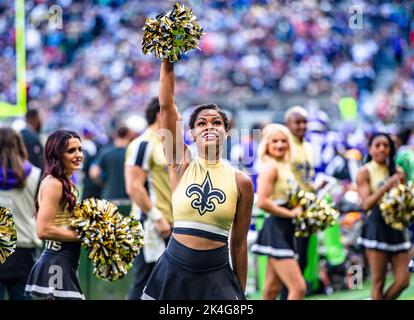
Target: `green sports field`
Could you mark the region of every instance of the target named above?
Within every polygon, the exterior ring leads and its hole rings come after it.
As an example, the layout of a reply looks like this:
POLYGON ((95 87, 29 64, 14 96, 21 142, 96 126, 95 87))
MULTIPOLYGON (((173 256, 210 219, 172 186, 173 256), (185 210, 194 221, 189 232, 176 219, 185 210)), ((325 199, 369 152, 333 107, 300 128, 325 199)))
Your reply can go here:
MULTIPOLYGON (((312 295, 305 298, 307 300, 365 300, 370 299, 370 291, 371 285, 370 281, 365 281, 362 289, 356 289, 352 290, 340 291, 334 293, 330 295, 312 295)), ((399 298, 401 300, 414 300, 414 274, 411 278, 411 283, 408 289, 405 290, 399 298)), ((261 299, 261 293, 256 293, 258 294, 252 295, 250 299, 261 299)), ((386 287, 393 281, 391 276, 387 278, 386 287)))
MULTIPOLYGON (((337 292, 331 295, 314 295, 307 298, 307 300, 364 300, 370 298, 370 292, 371 284, 368 280, 364 284, 362 289, 346 290, 348 291, 337 292)), ((399 298, 399 299, 404 300, 414 300, 414 274, 411 278, 411 283, 408 289, 405 290, 399 298)), ((392 278, 388 277, 386 284, 387 287, 392 281, 392 278)))
MULTIPOLYGON (((87 299, 98 300, 123 300, 127 299, 128 290, 133 280, 133 273, 131 269, 125 278, 116 282, 109 282, 101 280, 92 275, 92 272, 90 264, 86 257, 86 253, 83 249, 82 252, 81 263, 78 270, 80 275, 81 285, 87 299)), ((370 298, 370 281, 365 281, 362 289, 349 290, 336 292, 330 295, 313 295, 305 298, 308 300, 366 300, 370 298)), ((414 300, 414 274, 411 278, 411 283, 408 289, 405 290, 399 299, 404 300, 414 300)), ((249 297, 249 300, 261 300, 261 292, 257 292, 249 297)), ((389 276, 385 285, 388 286, 391 282, 393 277, 389 276)))
MULTIPOLYGON (((92 276, 92 277, 87 288, 83 287, 83 288, 87 294, 87 299, 119 300, 123 300, 127 298, 127 294, 129 286, 133 279, 132 273, 129 273, 126 278, 115 283, 111 283, 100 280, 92 276)), ((370 282, 365 282, 363 289, 359 289, 336 292, 330 295, 313 295, 305 298, 308 300, 366 300, 370 298, 370 282)), ((409 288, 403 292, 399 299, 402 300, 414 300, 414 275, 411 280, 411 284, 409 288)), ((262 294, 258 293, 249 298, 251 300, 260 300, 262 294)), ((389 284, 390 280, 386 283, 389 284)))
MULTIPOLYGON (((128 291, 133 281, 133 271, 131 268, 124 279, 113 282, 103 281, 92 274, 91 264, 87 257, 86 251, 82 249, 80 264, 78 269, 80 278, 81 286, 87 299, 98 300, 122 300, 127 299, 128 291)), ((349 290, 336 292, 330 295, 312 295, 305 298, 307 300, 363 300, 370 299, 370 293, 371 283, 367 279, 363 284, 362 289, 349 290)), ((264 280, 265 272, 265 262, 264 257, 257 258, 262 260, 262 268, 257 268, 249 269, 249 277, 255 277, 261 284, 264 280)), ((412 275, 410 287, 403 292, 399 299, 404 300, 414 300, 414 274, 412 275)), ((249 300, 261 300, 262 292, 258 291, 249 295, 249 300)), ((386 286, 390 285, 392 281, 391 274, 387 279, 386 286)), ((125 213, 129 212, 129 208, 122 208, 121 212, 125 213)), ((257 259, 255 255, 250 255, 249 259, 257 259)))

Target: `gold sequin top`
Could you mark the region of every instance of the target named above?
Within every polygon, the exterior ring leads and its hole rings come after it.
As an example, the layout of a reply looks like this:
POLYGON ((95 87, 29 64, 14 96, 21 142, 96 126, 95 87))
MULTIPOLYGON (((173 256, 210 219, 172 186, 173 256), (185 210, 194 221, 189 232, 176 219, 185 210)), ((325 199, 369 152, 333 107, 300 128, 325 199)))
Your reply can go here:
POLYGON ((69 227, 70 225, 69 219, 71 218, 72 214, 69 210, 68 207, 68 205, 62 206, 64 205, 60 204, 55 216, 53 224, 60 227, 69 227))
POLYGON ((289 162, 275 161, 277 168, 277 180, 276 180, 273 188, 272 199, 278 203, 283 204, 287 203, 289 197, 289 193, 296 188, 297 184, 293 173, 291 169, 291 165, 289 162))

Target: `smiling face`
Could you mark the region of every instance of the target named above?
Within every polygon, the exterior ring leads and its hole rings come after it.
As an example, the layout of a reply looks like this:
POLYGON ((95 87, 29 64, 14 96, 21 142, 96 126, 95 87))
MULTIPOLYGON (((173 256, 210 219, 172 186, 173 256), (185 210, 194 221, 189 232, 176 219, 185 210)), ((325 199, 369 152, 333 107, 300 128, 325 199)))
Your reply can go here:
POLYGON ((302 140, 305 136, 307 128, 307 118, 302 115, 298 113, 293 113, 289 118, 286 124, 292 134, 299 139, 302 140))
POLYGON ((285 134, 280 131, 274 134, 268 142, 267 147, 267 151, 268 155, 272 157, 280 160, 284 159, 289 149, 289 144, 288 139, 285 134))
POLYGON ((382 164, 385 163, 389 156, 391 151, 391 147, 389 142, 387 138, 384 136, 377 136, 372 142, 372 143, 369 149, 369 152, 373 160, 377 162, 382 164))
POLYGON ((79 139, 75 138, 69 138, 67 146, 65 152, 63 153, 62 160, 65 170, 68 175, 70 175, 75 171, 80 170, 83 158, 83 152, 81 143, 79 139))
POLYGON ((210 109, 207 109, 200 111, 194 124, 194 127, 191 132, 199 150, 207 151, 211 148, 215 149, 221 146, 224 142, 227 137, 227 133, 225 127, 224 122, 220 114, 216 110, 210 109))

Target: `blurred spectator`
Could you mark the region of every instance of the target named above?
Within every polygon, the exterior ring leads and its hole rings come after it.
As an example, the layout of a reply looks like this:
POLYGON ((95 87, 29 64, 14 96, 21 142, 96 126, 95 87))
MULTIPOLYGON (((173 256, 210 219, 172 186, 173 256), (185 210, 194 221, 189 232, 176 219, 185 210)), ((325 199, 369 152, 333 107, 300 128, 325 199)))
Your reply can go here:
POLYGON ((264 123, 254 123, 246 136, 242 136, 240 143, 235 145, 231 148, 231 152, 230 156, 231 162, 234 166, 246 173, 251 179, 253 184, 254 190, 256 193, 256 185, 258 172, 256 159, 257 151, 260 141, 262 129, 264 128, 264 123))
POLYGON ((35 198, 40 180, 41 170, 29 163, 27 152, 20 134, 9 128, 0 128, 0 206, 6 207, 12 212, 17 232, 17 242, 15 251, 4 264, 0 264, 0 300, 4 300, 6 291, 10 300, 24 300, 24 291, 30 271, 35 262, 36 252, 36 248, 40 247, 42 243, 37 237, 34 218, 35 206, 35 198))
POLYGON ((35 109, 29 109, 26 114, 26 127, 21 132, 28 154, 29 161, 35 166, 43 170, 43 159, 44 153, 42 144, 39 137, 42 127, 42 122, 39 111, 35 109))
POLYGON ((328 164, 332 159, 335 155, 336 151, 336 143, 338 142, 338 138, 336 132, 329 130, 329 120, 328 115, 324 112, 320 111, 314 113, 314 115, 310 117, 308 124, 307 139, 312 146, 313 152, 313 157, 315 172, 317 174, 321 172, 324 172, 328 164))
POLYGON ((91 128, 84 127, 83 131, 83 135, 82 144, 84 156, 84 161, 82 171, 84 175, 83 180, 83 187, 82 200, 87 199, 91 197, 99 198, 101 193, 102 187, 91 178, 89 174, 90 169, 92 164, 96 161, 100 147, 100 144, 94 140, 94 133, 91 128))
POLYGON ((121 126, 116 129, 114 142, 112 146, 103 151, 99 154, 95 163, 91 165, 89 173, 90 177, 97 182, 101 183, 103 186, 100 198, 110 200, 124 200, 129 198, 125 190, 124 167, 126 147, 134 138, 133 132, 124 126, 121 126))
POLYGON ((404 171, 407 181, 412 181, 414 184, 414 145, 410 145, 409 142, 410 136, 412 136, 412 132, 411 128, 406 130, 402 131, 398 134, 398 139, 400 143, 400 147, 399 147, 396 159, 396 164, 400 166, 404 171))
POLYGON ((147 122, 143 116, 135 114, 133 114, 126 118, 125 123, 126 128, 128 128, 133 136, 133 138, 135 138, 139 136, 144 132, 147 127, 147 122))
POLYGON ((356 182, 356 176, 357 172, 361 166, 362 162, 362 155, 359 150, 355 149, 349 149, 343 153, 337 153, 333 159, 331 160, 326 168, 325 173, 329 176, 331 176, 339 180, 344 183, 351 184, 356 182))
MULTIPOLYGON (((303 94, 318 96, 325 93, 342 97, 343 87, 355 87, 354 92, 344 94, 357 100, 359 110, 363 113, 362 103, 371 106, 373 118, 378 116, 384 121, 392 121, 405 109, 414 107, 412 95, 414 70, 412 52, 408 49, 412 42, 413 27, 412 18, 414 9, 410 0, 388 3, 381 1, 358 1, 364 12, 362 29, 351 29, 348 24, 350 17, 348 10, 353 0, 296 1, 225 1, 213 0, 190 3, 206 33, 200 44, 201 51, 195 50, 176 65, 177 83, 176 94, 189 104, 196 99, 222 97, 237 99, 247 97, 270 97, 275 93, 303 94), (383 90, 384 96, 378 97, 377 90, 383 90)), ((94 123, 105 124, 112 114, 125 112, 132 106, 142 106, 156 93, 159 63, 154 57, 141 54, 140 44, 146 17, 153 17, 172 8, 171 2, 143 0, 127 1, 58 1, 63 13, 63 29, 48 28, 48 1, 26 0, 27 18, 27 72, 29 107, 41 107, 51 119, 67 118, 75 124, 77 116, 93 119, 94 123)), ((14 3, 9 0, 0 4, 0 100, 15 103, 14 34, 7 31, 13 29, 14 3)), ((51 122, 51 131, 60 124, 51 122)))

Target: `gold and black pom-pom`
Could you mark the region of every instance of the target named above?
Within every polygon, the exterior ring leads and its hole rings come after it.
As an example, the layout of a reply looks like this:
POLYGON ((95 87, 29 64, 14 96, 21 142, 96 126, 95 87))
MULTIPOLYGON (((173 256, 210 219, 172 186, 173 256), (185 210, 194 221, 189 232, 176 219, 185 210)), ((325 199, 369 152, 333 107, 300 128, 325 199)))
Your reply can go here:
POLYGON ((303 209, 301 214, 294 218, 295 228, 295 237, 306 237, 313 233, 316 233, 334 225, 335 225, 339 217, 339 212, 332 207, 325 199, 318 199, 317 196, 313 193, 301 190, 293 192, 289 195, 289 200, 288 205, 292 208, 299 206, 303 209))
POLYGON ((16 245, 17 240, 17 236, 16 229, 12 214, 10 210, 4 207, 0 206, 0 264, 4 264, 8 258, 14 253, 16 245))
POLYGON ((81 241, 83 246, 89 250, 88 257, 93 262, 93 272, 96 276, 105 280, 114 281, 126 276, 128 270, 132 265, 134 259, 143 245, 143 230, 140 222, 122 215, 114 204, 106 200, 91 198, 85 200, 74 209, 73 215, 70 221, 72 227, 74 227, 81 241))
POLYGON ((394 229, 401 231, 410 224, 414 222, 414 183, 410 181, 406 184, 401 184, 393 188, 383 196, 380 205, 380 210, 383 217, 387 225, 394 229))
POLYGON ((146 54, 154 52, 157 57, 163 60, 167 59, 171 62, 175 62, 181 60, 183 54, 188 51, 195 48, 199 49, 198 45, 200 40, 204 34, 203 29, 196 20, 196 18, 191 9, 176 2, 172 11, 158 15, 155 19, 147 18, 144 28, 144 34, 142 44, 142 52, 146 54))

